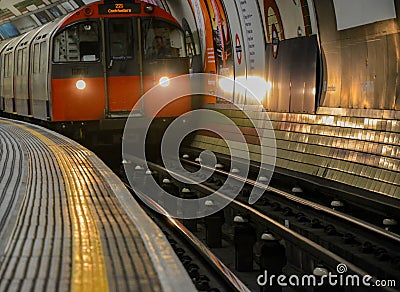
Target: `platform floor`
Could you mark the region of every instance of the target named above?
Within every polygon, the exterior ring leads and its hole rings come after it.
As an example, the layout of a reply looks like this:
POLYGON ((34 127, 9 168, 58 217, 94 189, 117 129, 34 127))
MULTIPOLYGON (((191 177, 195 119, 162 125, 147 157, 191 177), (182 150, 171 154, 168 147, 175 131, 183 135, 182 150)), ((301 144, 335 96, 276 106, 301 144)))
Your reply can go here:
POLYGON ((118 178, 90 151, 63 136, 40 127, 0 118, 0 291, 66 291, 71 290, 94 291, 180 291, 184 286, 186 291, 195 290, 191 281, 163 234, 140 207, 118 178))

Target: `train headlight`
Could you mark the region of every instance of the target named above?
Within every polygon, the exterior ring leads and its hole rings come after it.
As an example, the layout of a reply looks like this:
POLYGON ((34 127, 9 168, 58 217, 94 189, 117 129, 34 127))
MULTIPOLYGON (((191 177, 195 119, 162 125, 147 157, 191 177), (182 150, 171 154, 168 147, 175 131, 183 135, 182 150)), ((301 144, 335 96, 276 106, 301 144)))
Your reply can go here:
POLYGON ((83 80, 78 80, 76 83, 76 85, 77 89, 82 90, 84 90, 86 87, 86 82, 83 80))
POLYGON ((164 76, 160 78, 159 83, 160 86, 165 87, 169 86, 170 82, 170 79, 168 77, 164 76))

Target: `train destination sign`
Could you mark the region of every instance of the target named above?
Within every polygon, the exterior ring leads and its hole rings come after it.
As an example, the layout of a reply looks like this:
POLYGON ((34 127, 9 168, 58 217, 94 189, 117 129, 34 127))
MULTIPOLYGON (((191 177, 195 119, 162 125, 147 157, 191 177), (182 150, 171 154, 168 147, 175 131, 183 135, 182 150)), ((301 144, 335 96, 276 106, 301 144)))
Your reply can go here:
POLYGON ((141 12, 141 5, 137 3, 107 3, 98 6, 99 8, 99 14, 137 14, 141 12))

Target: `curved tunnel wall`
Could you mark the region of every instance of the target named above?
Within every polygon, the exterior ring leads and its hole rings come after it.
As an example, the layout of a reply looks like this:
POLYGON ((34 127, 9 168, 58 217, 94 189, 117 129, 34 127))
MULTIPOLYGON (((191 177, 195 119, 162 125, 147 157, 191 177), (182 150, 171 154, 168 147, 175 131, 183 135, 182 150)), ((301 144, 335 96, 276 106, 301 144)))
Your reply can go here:
MULTIPOLYGON (((400 124, 398 72, 399 64, 399 14, 400 0, 378 2, 387 8, 387 13, 371 15, 369 19, 358 19, 354 13, 351 21, 342 14, 347 1, 337 0, 324 1, 288 0, 229 1, 225 0, 188 0, 183 2, 189 5, 194 16, 193 31, 199 31, 197 47, 201 48, 204 71, 232 77, 251 86, 251 77, 262 78, 267 86, 265 92, 257 92, 273 124, 277 141, 277 169, 288 174, 307 176, 340 183, 395 198, 400 198, 400 124)), ((195 138, 191 146, 229 154, 228 148, 219 138, 201 132, 195 138)), ((215 99, 204 106, 223 112, 232 118, 245 131, 248 124, 239 112, 227 104, 215 99)), ((251 134, 246 136, 253 161, 260 161, 260 149, 251 134)), ((244 105, 251 103, 246 94, 231 88, 235 103, 244 105)), ((361 7, 360 1, 355 0, 361 13, 369 7, 361 7)), ((174 1, 168 1, 169 6, 179 5, 174 1)), ((264 82, 255 79, 258 86, 264 82)), ((358 7, 349 7, 347 13, 353 9, 358 7)), ((177 15, 178 20, 184 16, 177 15)), ((261 109, 253 109, 255 113, 261 109)))
MULTIPOLYGON (((197 40, 197 51, 201 51, 204 71, 231 77, 243 81, 255 76, 264 79, 267 83, 267 90, 257 93, 265 108, 270 111, 308 113, 316 113, 319 107, 388 110, 399 110, 400 105, 398 72, 399 68, 399 27, 398 16, 400 4, 400 0, 384 0, 374 4, 370 1, 354 0, 352 5, 343 0, 318 1, 306 0, 279 0, 236 1, 216 0, 187 0, 183 1, 162 1, 179 20, 186 18, 197 40), (359 19, 370 10, 376 11, 364 19, 359 19), (352 15, 352 20, 346 19, 352 13, 361 15, 352 15)), ((246 100, 242 93, 234 93, 237 101, 246 100)))
MULTIPOLYGON (((352 9, 345 6, 343 8, 337 3, 330 1, 315 1, 319 22, 321 44, 326 62, 327 73, 323 84, 325 96, 320 105, 328 107, 390 110, 400 110, 399 83, 399 34, 400 28, 398 18, 384 20, 369 24, 345 28, 353 24, 337 14, 343 9, 352 9)), ((375 19, 391 17, 391 13, 399 15, 400 1, 385 1, 378 1, 375 6, 370 9, 375 11, 375 19), (386 6, 389 11, 384 12, 386 6), (383 16, 379 17, 380 12, 383 16)), ((360 13, 366 11, 359 7, 360 13)))

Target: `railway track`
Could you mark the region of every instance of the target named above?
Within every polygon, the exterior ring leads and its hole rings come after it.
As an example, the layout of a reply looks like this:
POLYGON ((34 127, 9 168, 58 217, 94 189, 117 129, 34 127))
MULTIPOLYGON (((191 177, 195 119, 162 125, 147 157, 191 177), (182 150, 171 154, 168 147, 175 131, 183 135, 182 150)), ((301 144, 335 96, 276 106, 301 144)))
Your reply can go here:
MULTIPOLYGON (((259 234, 266 228, 285 241, 286 245, 304 255, 315 264, 320 263, 329 271, 335 271, 339 264, 347 266, 347 272, 362 277, 372 275, 371 284, 377 286, 381 279, 398 279, 400 272, 400 236, 363 220, 287 192, 241 176, 237 172, 233 174, 223 170, 221 165, 217 168, 210 166, 205 166, 214 172, 213 177, 204 183, 191 185, 191 187, 201 198, 215 192, 220 196, 229 199, 228 195, 217 191, 224 182, 228 176, 246 184, 238 197, 227 207, 230 211, 225 213, 227 223, 233 223, 233 214, 241 214, 247 217, 259 234), (263 197, 254 205, 248 205, 248 196, 252 187, 260 188, 265 191, 263 197)), ((163 177, 171 177, 171 168, 168 175, 163 166, 153 163, 148 163, 149 168, 153 171, 158 173, 158 181, 163 177)), ((194 172, 199 169, 200 165, 187 159, 182 159, 182 163, 187 170, 194 172)), ((396 291, 391 287, 384 287, 385 291, 396 291)), ((176 182, 179 188, 186 187, 183 183, 176 182)), ((312 273, 312 270, 302 270, 303 273, 312 273)), ((180 175, 178 171, 173 175, 179 179, 180 175)), ((300 267, 303 263, 297 263, 300 267)))
POLYGON ((178 220, 172 217, 157 203, 142 193, 139 193, 137 189, 133 189, 128 183, 125 183, 127 188, 131 191, 134 196, 139 196, 146 199, 146 204, 141 205, 157 224, 161 228, 184 265, 193 281, 196 287, 200 291, 239 291, 246 292, 250 291, 224 264, 223 262, 216 257, 204 243, 203 243, 178 220), (157 212, 147 206, 152 205, 157 212))
MULTIPOLYGON (((290 205, 297 208, 300 204, 303 207, 313 211, 323 213, 325 218, 326 215, 354 226, 356 228, 360 228, 375 234, 378 236, 395 244, 400 244, 400 235, 389 231, 379 226, 373 224, 367 221, 362 218, 358 218, 348 214, 335 210, 334 208, 325 206, 318 202, 314 202, 274 187, 269 186, 251 179, 245 178, 239 175, 230 173, 220 169, 216 169, 209 166, 207 168, 214 171, 222 180, 229 176, 239 181, 243 182, 248 186, 262 189, 270 195, 275 196, 271 199, 279 200, 281 202, 291 202, 290 205)), ((201 166, 198 163, 187 160, 181 160, 187 165, 191 165, 195 170, 201 166)), ((286 213, 290 216, 293 211, 286 209, 286 213)), ((260 204, 266 204, 266 198, 260 204)), ((244 193, 250 193, 246 188, 244 193)))
MULTIPOLYGON (((400 206, 397 199, 358 190, 359 193, 351 189, 339 188, 335 182, 331 185, 327 185, 326 181, 312 181, 302 177, 297 177, 289 176, 276 169, 268 188, 273 193, 280 193, 280 195, 290 195, 294 193, 296 198, 311 201, 325 207, 329 210, 335 209, 352 216, 356 218, 377 227, 384 227, 394 233, 400 234, 400 227, 396 224, 386 224, 386 222, 400 222, 400 206), (300 191, 291 191, 297 189, 300 191), (301 188, 295 187, 300 185, 301 188)), ((238 178, 254 186, 260 166, 251 161, 249 174, 248 178, 238 178)), ((185 148, 185 153, 189 153, 191 157, 197 157, 201 151, 197 149, 193 149, 185 148)), ((227 166, 230 164, 229 159, 226 155, 217 155, 219 161, 227 166)), ((183 162, 195 165, 192 161, 182 159, 183 162)), ((220 175, 226 176, 227 172, 219 171, 220 175)))

